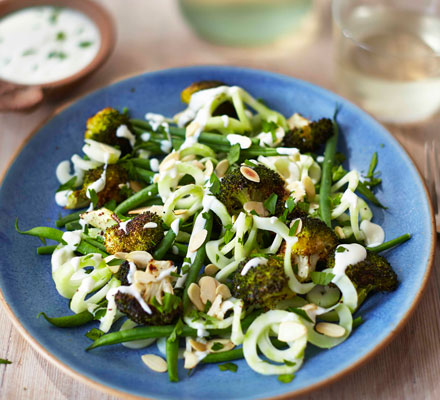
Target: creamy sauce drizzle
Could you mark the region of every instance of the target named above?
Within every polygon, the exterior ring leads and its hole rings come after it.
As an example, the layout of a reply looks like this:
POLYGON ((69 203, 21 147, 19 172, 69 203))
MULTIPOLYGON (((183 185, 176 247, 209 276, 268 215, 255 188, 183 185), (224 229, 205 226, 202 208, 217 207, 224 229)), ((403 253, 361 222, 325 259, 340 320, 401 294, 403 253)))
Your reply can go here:
POLYGON ((367 254, 366 249, 361 245, 354 243, 352 244, 346 244, 337 246, 335 253, 335 265, 332 272, 336 276, 333 278, 333 282, 337 281, 340 277, 344 275, 346 269, 349 265, 353 265, 358 263, 362 261, 366 258, 367 254), (345 248, 346 250, 341 252, 337 250, 341 248, 345 248))

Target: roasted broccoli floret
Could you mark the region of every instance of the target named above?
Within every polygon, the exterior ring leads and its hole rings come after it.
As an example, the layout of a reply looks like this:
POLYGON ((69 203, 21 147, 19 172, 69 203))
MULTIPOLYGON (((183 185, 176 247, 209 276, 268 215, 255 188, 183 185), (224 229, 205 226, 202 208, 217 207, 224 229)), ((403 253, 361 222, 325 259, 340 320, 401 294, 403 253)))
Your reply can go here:
MULTIPOLYGON (((107 166, 105 177, 105 184, 104 189, 96 193, 98 200, 97 207, 101 207, 111 200, 114 200, 118 203, 122 201, 126 198, 126 191, 124 191, 120 185, 125 185, 128 180, 128 175, 126 170, 122 166, 112 164, 107 166)), ((90 204, 91 199, 86 195, 90 185, 99 180, 103 175, 104 167, 99 167, 85 172, 83 183, 81 188, 72 192, 68 197, 66 208, 71 209, 81 208, 90 204)))
POLYGON ((164 236, 164 229, 162 225, 162 220, 160 216, 151 212, 146 212, 136 216, 128 222, 121 222, 114 226, 109 228, 105 232, 105 243, 106 251, 110 254, 114 254, 118 252, 146 251, 148 252, 155 249, 164 236))
MULTIPOLYGON (((338 238, 332 229, 328 228, 327 225, 318 219, 309 217, 301 217, 297 227, 299 231, 296 235, 299 240, 292 246, 292 264, 297 273, 299 280, 304 281, 309 280, 311 272, 315 270, 316 266, 319 262, 325 264, 336 247, 339 243, 338 238)), ((285 243, 280 250, 283 255, 285 251, 285 243)))
POLYGON ((117 129, 122 125, 126 125, 129 130, 131 127, 129 119, 127 115, 121 113, 115 109, 108 107, 100 111, 92 117, 88 119, 86 126, 85 139, 89 139, 108 144, 112 146, 118 146, 120 149, 123 156, 131 151, 131 146, 129 140, 125 138, 116 136, 117 129))
POLYGON ((226 207, 230 214, 236 214, 242 211, 244 205, 250 201, 257 202, 264 202, 273 194, 277 194, 277 199, 274 211, 274 215, 281 215, 285 208, 284 204, 288 194, 285 188, 285 183, 281 176, 276 172, 260 164, 253 167, 245 166, 240 168, 238 167, 230 169, 221 181, 219 191, 216 196, 226 207), (243 174, 242 168, 256 173, 257 182, 249 179, 243 174))
POLYGON ((293 147, 297 148, 302 152, 312 152, 318 150, 321 145, 333 134, 333 125, 331 120, 327 118, 326 117, 302 127, 296 127, 286 133, 283 139, 282 146, 285 147, 293 147))
POLYGON ((296 295, 288 288, 288 279, 284 271, 284 263, 282 257, 270 256, 267 261, 252 267, 242 276, 242 272, 247 263, 252 259, 246 259, 240 263, 232 278, 232 288, 231 292, 233 296, 242 299, 247 306, 258 306, 267 309, 273 309, 280 301, 294 297, 296 295))
POLYGON ((133 273, 130 279, 134 282, 128 282, 128 275, 130 271, 130 264, 125 261, 120 267, 116 275, 121 282, 121 288, 115 295, 115 300, 118 310, 127 315, 130 319, 139 324, 154 325, 164 325, 173 323, 181 313, 182 309, 182 305, 180 297, 174 295, 172 284, 175 278, 168 274, 161 279, 157 280, 161 273, 167 270, 176 271, 171 261, 160 261, 151 259, 145 270, 141 269, 139 273, 143 276, 139 277, 133 273), (131 285, 128 293, 124 288, 131 285), (137 292, 138 296, 132 294, 133 291, 137 292))
MULTIPOLYGON (((391 266, 385 258, 373 252, 367 250, 367 257, 362 261, 356 264, 348 266, 345 273, 356 286, 358 290, 363 289, 368 292, 373 291, 379 291, 383 292, 394 291, 398 285, 397 276, 391 266)), ((334 268, 334 257, 329 258, 329 267, 334 268)))

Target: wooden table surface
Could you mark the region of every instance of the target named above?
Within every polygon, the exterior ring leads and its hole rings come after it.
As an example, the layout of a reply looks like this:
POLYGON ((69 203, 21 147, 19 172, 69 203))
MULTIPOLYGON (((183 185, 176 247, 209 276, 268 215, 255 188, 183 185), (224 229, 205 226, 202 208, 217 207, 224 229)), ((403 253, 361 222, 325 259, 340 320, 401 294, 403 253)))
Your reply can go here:
MULTIPOLYGON (((209 44, 197 38, 182 20, 175 0, 147 0, 141 1, 101 0, 114 16, 118 32, 117 46, 111 58, 99 72, 78 87, 62 101, 46 103, 33 112, 26 114, 0 114, 0 174, 7 166, 10 158, 32 130, 60 105, 76 97, 126 76, 148 71, 177 66, 204 64, 225 64, 246 66, 278 72, 309 81, 337 92, 333 84, 331 73, 331 33, 329 4, 327 0, 321 0, 321 28, 314 42, 306 48, 288 51, 239 51, 209 44)), ((437 259, 426 291, 416 311, 405 327, 385 350, 357 370, 333 384, 301 398, 340 399, 440 399, 440 275, 437 259)), ((10 322, 5 312, 0 308, 0 357, 14 361, 11 365, 0 365, 0 399, 117 399, 91 388, 67 375, 38 354, 20 335, 10 322)), ((408 151, 423 172, 423 142, 438 135, 438 118, 416 126, 408 127, 390 127, 391 131, 408 151)))

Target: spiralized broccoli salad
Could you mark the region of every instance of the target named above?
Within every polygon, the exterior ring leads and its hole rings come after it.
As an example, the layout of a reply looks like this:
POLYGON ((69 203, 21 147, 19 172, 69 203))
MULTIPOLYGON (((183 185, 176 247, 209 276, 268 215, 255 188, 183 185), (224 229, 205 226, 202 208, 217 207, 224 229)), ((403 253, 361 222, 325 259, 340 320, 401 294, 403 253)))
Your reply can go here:
POLYGON ((42 313, 48 322, 63 329, 98 322, 86 335, 93 341, 87 350, 119 343, 133 349, 142 349, 142 360, 151 370, 168 373, 170 381, 179 381, 178 366, 181 358, 185 369, 193 370, 207 363, 219 363, 219 370, 236 372, 238 367, 233 361, 244 357, 250 369, 265 375, 276 375, 281 382, 290 382, 303 363, 306 345, 329 349, 343 342, 362 321, 360 314, 353 316, 367 297, 377 291, 393 291, 398 285, 397 276, 388 262, 380 253, 409 239, 408 233, 384 243, 385 233, 374 221, 370 203, 383 207, 373 193, 374 187, 381 184, 375 152, 364 176, 357 171, 343 169, 344 155, 336 152, 338 136, 337 114, 314 121, 296 113, 288 119, 242 88, 215 81, 196 82, 182 91, 181 98, 187 108, 173 117, 147 113, 143 120, 130 118, 129 110, 103 109, 87 121, 82 155, 75 155, 59 164, 56 171, 60 186, 55 195, 56 204, 69 210, 79 209, 59 218, 55 227, 37 227, 21 233, 54 240, 59 244, 38 247, 38 254, 51 254, 52 277, 59 294, 67 299, 73 315, 53 317, 42 313))

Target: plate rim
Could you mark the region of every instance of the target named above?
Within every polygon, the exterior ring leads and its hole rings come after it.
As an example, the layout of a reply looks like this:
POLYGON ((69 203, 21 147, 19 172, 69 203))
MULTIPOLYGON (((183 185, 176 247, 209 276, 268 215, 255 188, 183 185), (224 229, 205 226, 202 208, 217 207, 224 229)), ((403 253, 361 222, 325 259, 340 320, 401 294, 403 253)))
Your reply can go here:
MULTIPOLYGON (((415 310, 427 288, 428 279, 432 273, 437 239, 433 207, 425 180, 413 158, 407 151, 405 147, 397 141, 384 125, 375 119, 368 113, 347 99, 332 91, 311 82, 291 76, 262 69, 237 66, 208 64, 159 69, 128 74, 109 81, 109 82, 75 97, 64 104, 56 108, 33 129, 23 141, 10 158, 0 177, 0 191, 6 177, 17 158, 28 143, 47 123, 66 109, 94 93, 132 78, 158 73, 165 73, 182 70, 201 69, 212 70, 214 74, 216 69, 232 70, 245 73, 250 72, 264 74, 269 77, 296 81, 307 85, 322 92, 328 93, 341 99, 381 128, 402 150, 414 168, 422 184, 427 201, 431 226, 431 246, 427 266, 419 289, 410 306, 396 326, 388 335, 371 350, 355 362, 330 377, 303 388, 270 397, 265 397, 266 400, 286 400, 307 394, 332 384, 355 371, 379 354, 390 342, 394 340, 408 322, 415 310)), ((132 394, 95 381, 70 367, 52 354, 27 331, 16 316, 4 297, 0 287, 0 302, 13 325, 35 351, 43 355, 47 360, 70 376, 102 392, 128 399, 136 399, 156 400, 153 398, 132 394)))

